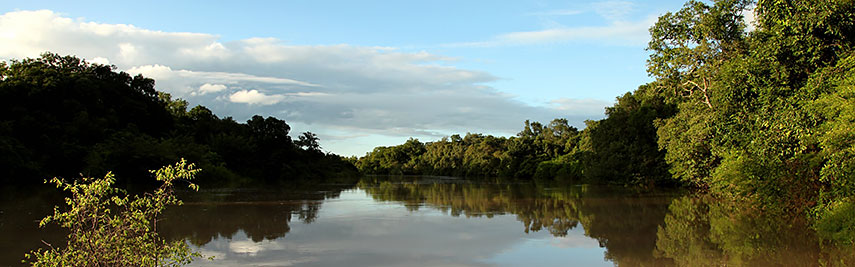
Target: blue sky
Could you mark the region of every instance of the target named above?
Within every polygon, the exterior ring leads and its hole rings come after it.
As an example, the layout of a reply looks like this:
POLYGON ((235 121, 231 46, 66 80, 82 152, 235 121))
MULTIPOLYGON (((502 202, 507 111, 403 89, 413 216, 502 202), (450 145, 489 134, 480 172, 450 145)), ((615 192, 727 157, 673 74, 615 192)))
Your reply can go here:
POLYGON ((157 89, 212 109, 215 113, 242 121, 256 114, 286 119, 295 134, 306 130, 317 133, 325 150, 340 154, 361 156, 375 146, 399 144, 411 136, 427 142, 455 133, 477 132, 508 136, 518 132, 526 119, 545 122, 562 116, 581 129, 584 119, 602 119, 604 107, 612 104, 615 97, 651 80, 645 73, 647 30, 658 15, 681 8, 683 1, 257 1, 215 3, 210 1, 0 1, 0 60, 34 57, 44 51, 76 55, 91 61, 116 65, 120 70, 157 79, 157 89))

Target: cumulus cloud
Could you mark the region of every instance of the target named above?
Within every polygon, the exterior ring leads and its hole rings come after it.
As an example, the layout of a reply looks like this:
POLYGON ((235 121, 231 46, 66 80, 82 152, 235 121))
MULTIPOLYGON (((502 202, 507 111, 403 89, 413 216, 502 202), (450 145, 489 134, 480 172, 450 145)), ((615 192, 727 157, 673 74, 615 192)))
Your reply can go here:
MULTIPOLYGON (((231 116, 240 121, 256 114, 279 117, 293 123, 308 125, 324 139, 326 132, 337 132, 345 135, 438 136, 472 131, 499 134, 514 134, 526 119, 545 121, 558 117, 567 117, 579 127, 585 119, 602 117, 602 107, 564 109, 548 102, 539 107, 523 103, 486 85, 499 78, 483 71, 462 69, 452 65, 457 59, 421 51, 409 52, 390 47, 369 47, 344 44, 332 45, 291 45, 274 38, 254 38, 223 42, 217 35, 202 33, 166 32, 139 28, 132 25, 95 23, 80 19, 67 18, 48 10, 11 12, 0 15, 0 59, 18 59, 37 56, 44 51, 74 55, 95 62, 114 65, 132 74, 141 73, 156 80, 157 89, 197 104, 205 105, 221 116, 231 116)), ((564 36, 573 35, 572 31, 507 34, 506 39, 568 38, 550 35, 564 36)), ((621 35, 627 32, 618 29, 629 25, 622 25, 610 31, 603 29, 576 30, 576 35, 592 35, 596 34, 621 35)))
POLYGON ((110 65, 110 63, 108 59, 101 57, 95 57, 95 58, 87 60, 88 62, 105 65, 110 65))
POLYGON ((229 96, 229 101, 236 103, 257 104, 266 105, 270 105, 278 103, 285 99, 285 95, 267 95, 256 90, 242 90, 234 93, 229 96))
POLYGON ((199 87, 199 93, 202 94, 213 93, 222 91, 228 88, 224 85, 220 84, 214 84, 206 83, 199 87))

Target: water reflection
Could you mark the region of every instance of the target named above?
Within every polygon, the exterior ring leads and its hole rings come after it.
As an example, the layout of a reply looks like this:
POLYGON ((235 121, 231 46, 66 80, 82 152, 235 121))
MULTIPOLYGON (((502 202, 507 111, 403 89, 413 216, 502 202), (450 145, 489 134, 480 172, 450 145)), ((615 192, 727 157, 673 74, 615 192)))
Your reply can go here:
POLYGON ((239 232, 254 242, 284 238, 291 229, 289 225, 293 219, 309 224, 316 220, 323 200, 338 198, 342 190, 353 187, 353 184, 322 185, 305 188, 267 189, 261 188, 233 190, 218 190, 198 193, 194 192, 181 194, 186 205, 167 209, 159 223, 159 233, 170 239, 185 239, 197 246, 202 246, 218 238, 233 239, 239 232))
POLYGON ((670 258, 654 257, 657 227, 661 224, 675 193, 635 192, 619 188, 580 186, 553 187, 531 183, 502 184, 454 183, 435 183, 391 181, 380 179, 364 179, 358 185, 378 201, 400 201, 412 211, 423 205, 457 216, 475 217, 484 216, 488 218, 498 214, 512 214, 522 223, 525 233, 545 230, 555 237, 566 237, 571 229, 584 224, 584 236, 595 239, 606 251, 604 258, 619 265, 636 266, 659 266, 672 264, 670 258))
MULTIPOLYGON (((851 247, 834 247, 819 241, 800 216, 771 213, 758 208, 712 198, 708 196, 675 192, 639 192, 618 188, 509 182, 483 183, 451 179, 415 177, 367 177, 358 182, 287 189, 271 188, 208 191, 182 195, 186 206, 170 208, 157 226, 162 235, 172 239, 185 239, 207 255, 217 257, 214 261, 199 260, 193 265, 206 266, 261 265, 340 266, 426 266, 445 265, 468 266, 560 266, 573 265, 598 266, 783 266, 852 265, 855 261, 855 250, 851 247)), ((37 245, 46 233, 36 232, 33 218, 8 215, 14 212, 49 208, 42 199, 0 202, 0 226, 3 230, 1 243, 8 247, 17 242, 28 247, 17 247, 11 252, 18 256, 37 245)), ((1 254, 0 266, 17 264, 21 257, 1 254)))
POLYGON ((589 264, 610 265, 609 261, 622 265, 669 265, 670 259, 654 256, 657 227, 662 221, 675 194, 639 193, 608 188, 581 186, 555 187, 530 183, 474 183, 458 180, 441 179, 368 177, 352 187, 325 188, 322 194, 312 194, 310 189, 300 195, 262 191, 246 191, 224 192, 187 201, 185 206, 171 210, 160 225, 161 233, 172 238, 184 238, 219 259, 213 262, 199 262, 203 265, 264 264, 286 259, 288 263, 328 265, 377 265, 381 263, 411 265, 414 260, 422 264, 504 265, 528 254, 554 251, 538 259, 555 258, 554 265, 564 265, 569 261, 580 262, 584 257, 589 264))
POLYGON ((686 266, 851 266, 855 263, 855 247, 837 247, 820 241, 815 234, 807 225, 804 217, 797 214, 776 213, 751 206, 700 195, 676 198, 671 205, 662 225, 657 231, 656 248, 657 256, 671 258, 679 265, 686 266))

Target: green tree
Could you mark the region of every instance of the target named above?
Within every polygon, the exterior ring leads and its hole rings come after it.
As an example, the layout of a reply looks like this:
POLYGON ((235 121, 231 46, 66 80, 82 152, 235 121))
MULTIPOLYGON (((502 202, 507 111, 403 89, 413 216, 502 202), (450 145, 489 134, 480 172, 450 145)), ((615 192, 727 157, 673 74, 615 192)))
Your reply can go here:
POLYGON ((819 220, 817 224, 817 228, 820 234, 829 239, 849 244, 855 244, 855 180, 855 122, 855 53, 839 62, 836 66, 826 68, 814 75, 808 85, 819 91, 828 92, 811 104, 810 108, 825 122, 818 127, 815 137, 824 163, 820 172, 820 181, 827 185, 821 196, 816 210, 819 220))
POLYGON ((652 94, 650 85, 642 85, 633 93, 629 93, 617 98, 617 102, 614 106, 606 108, 607 118, 600 121, 596 124, 586 128, 590 146, 587 152, 586 175, 589 180, 604 183, 650 186, 656 185, 671 184, 673 180, 668 171, 668 166, 664 159, 664 154, 658 147, 654 121, 672 116, 675 111, 674 106, 665 103, 663 98, 652 94))
POLYGON ((745 30, 742 13, 750 1, 738 0, 715 1, 712 6, 698 1, 688 1, 679 12, 663 14, 650 30, 652 36, 647 49, 652 52, 648 61, 648 73, 657 78, 653 86, 670 103, 679 104, 679 113, 673 118, 664 120, 659 128, 659 144, 667 150, 667 158, 672 167, 671 173, 677 178, 703 186, 702 179, 708 176, 710 171, 719 162, 719 156, 713 154, 712 146, 717 133, 713 126, 714 112, 721 109, 720 104, 715 101, 723 89, 717 78, 723 67, 731 59, 740 56, 746 52, 745 30))

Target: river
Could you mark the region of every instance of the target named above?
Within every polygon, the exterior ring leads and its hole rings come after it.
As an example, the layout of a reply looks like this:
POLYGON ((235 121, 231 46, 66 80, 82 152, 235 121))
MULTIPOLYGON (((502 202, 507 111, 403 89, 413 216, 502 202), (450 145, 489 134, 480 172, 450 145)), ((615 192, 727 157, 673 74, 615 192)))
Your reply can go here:
MULTIPOLYGON (((853 261, 853 249, 823 245, 798 217, 783 216, 702 195, 673 190, 643 191, 604 186, 543 184, 507 181, 476 182, 446 177, 364 177, 359 182, 283 188, 204 189, 199 192, 181 192, 185 205, 168 209, 158 227, 161 234, 168 239, 183 239, 214 260, 197 259, 192 266, 566 266, 701 266, 705 265, 758 266, 811 266, 853 261)), ((17 266, 24 252, 44 246, 41 241, 61 242, 61 231, 55 228, 37 229, 37 219, 50 211, 57 198, 49 194, 38 194, 29 199, 4 199, 0 206, 0 266, 17 266)))

